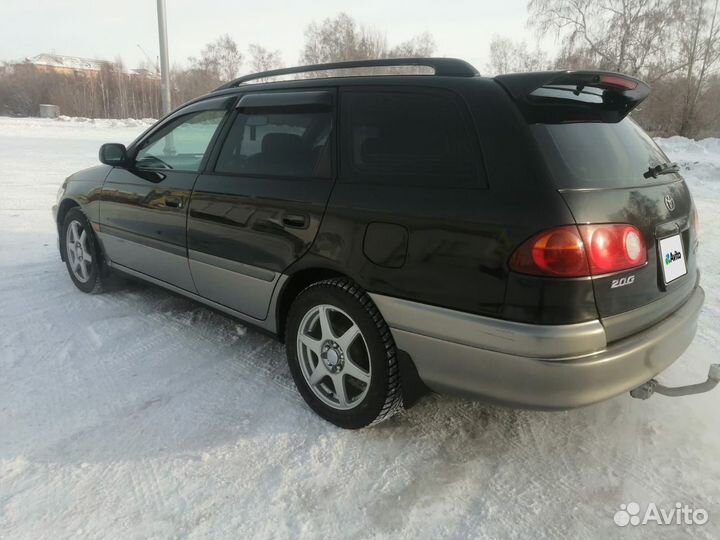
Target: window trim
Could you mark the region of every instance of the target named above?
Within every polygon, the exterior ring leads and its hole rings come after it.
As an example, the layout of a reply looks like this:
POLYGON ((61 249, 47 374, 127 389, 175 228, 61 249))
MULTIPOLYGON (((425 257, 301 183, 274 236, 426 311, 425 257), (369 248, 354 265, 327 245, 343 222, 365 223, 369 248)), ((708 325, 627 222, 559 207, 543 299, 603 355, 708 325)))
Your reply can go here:
POLYGON ((321 106, 333 107, 333 94, 326 90, 309 90, 307 91, 262 91, 244 94, 239 100, 235 108, 241 109, 284 107, 321 106))
MULTIPOLYGON (((238 95, 238 104, 227 117, 223 129, 217 132, 218 137, 212 151, 207 157, 206 166, 201 170, 201 174, 239 178, 254 178, 272 180, 284 180, 330 182, 336 182, 339 170, 338 163, 338 155, 339 111, 336 87, 311 88, 314 94, 320 91, 331 96, 329 105, 333 123, 333 127, 330 133, 329 140, 330 147, 329 156, 331 161, 329 177, 256 174, 243 174, 235 172, 221 172, 216 170, 218 159, 237 117, 241 114, 245 114, 239 104, 245 96, 253 94, 269 94, 268 90, 248 92, 238 95)), ((295 90, 282 90, 282 94, 306 92, 310 90, 303 88, 295 90)), ((271 108, 283 109, 289 107, 285 103, 272 106, 263 106, 262 108, 273 109, 271 108)))
MULTIPOLYGON (((465 99, 458 93, 452 90, 433 86, 407 85, 363 85, 361 86, 343 86, 340 91, 338 107, 340 124, 338 149, 339 153, 339 182, 357 184, 366 183, 375 185, 402 186, 425 189, 480 189, 485 190, 489 188, 488 175, 474 117, 465 99), (352 157, 350 122, 350 110, 345 105, 346 94, 409 94, 441 97, 450 100, 460 115, 463 128, 473 151, 475 173, 470 176, 472 183, 468 185, 433 185, 429 183, 420 183, 409 181, 403 181, 403 175, 393 174, 362 173, 353 166, 352 157), (373 180, 377 175, 393 181, 373 180)), ((427 178, 440 178, 440 175, 432 175, 427 178)))

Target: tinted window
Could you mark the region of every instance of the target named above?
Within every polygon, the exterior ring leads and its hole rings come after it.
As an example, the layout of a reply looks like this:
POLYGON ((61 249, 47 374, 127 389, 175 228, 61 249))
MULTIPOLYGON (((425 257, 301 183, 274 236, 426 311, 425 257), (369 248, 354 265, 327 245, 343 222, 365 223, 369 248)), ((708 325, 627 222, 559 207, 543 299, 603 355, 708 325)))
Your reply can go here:
POLYGON ((477 185, 479 153, 464 116, 455 99, 448 96, 421 93, 353 92, 344 95, 343 102, 348 128, 345 153, 349 158, 353 176, 360 176, 369 181, 422 184, 438 186, 477 185))
POLYGON ((290 109, 252 109, 238 114, 221 151, 215 168, 216 172, 243 175, 260 175, 302 177, 327 177, 331 176, 330 157, 330 144, 332 128, 332 112, 326 107, 304 107, 299 108, 295 107, 290 109))
POLYGON ((650 168, 670 161, 649 136, 632 119, 626 118, 618 123, 591 123, 537 124, 532 126, 532 130, 554 178, 560 188, 628 187, 646 185, 651 181, 675 180, 673 175, 663 176, 648 181, 642 175, 650 168))
POLYGON ((136 157, 136 163, 138 167, 148 169, 170 169, 197 172, 210 142, 226 111, 201 111, 178 118, 146 140, 136 157))

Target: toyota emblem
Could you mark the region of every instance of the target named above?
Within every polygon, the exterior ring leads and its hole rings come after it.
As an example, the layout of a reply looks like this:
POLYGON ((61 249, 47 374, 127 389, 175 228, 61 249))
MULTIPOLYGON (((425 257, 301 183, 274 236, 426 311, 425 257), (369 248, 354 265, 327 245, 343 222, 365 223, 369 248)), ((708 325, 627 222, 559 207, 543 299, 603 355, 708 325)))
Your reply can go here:
POLYGON ((668 194, 664 196, 664 202, 669 211, 673 211, 675 208, 675 202, 673 197, 669 194, 668 194))

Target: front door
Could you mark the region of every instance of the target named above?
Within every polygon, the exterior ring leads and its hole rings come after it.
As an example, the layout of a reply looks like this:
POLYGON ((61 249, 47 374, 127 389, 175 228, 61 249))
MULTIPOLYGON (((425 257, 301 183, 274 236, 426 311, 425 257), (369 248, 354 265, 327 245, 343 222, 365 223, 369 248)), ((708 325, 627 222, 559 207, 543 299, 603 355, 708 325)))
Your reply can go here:
POLYGON ((134 158, 130 166, 113 168, 102 189, 100 208, 100 236, 106 253, 114 265, 128 268, 189 291, 196 292, 188 267, 186 227, 187 213, 192 189, 208 148, 226 113, 222 107, 226 100, 211 100, 190 111, 180 111, 133 148, 134 158))
POLYGON ((266 319, 272 293, 282 272, 308 250, 316 235, 333 185, 334 91, 313 91, 248 93, 239 100, 236 113, 228 123, 223 145, 218 147, 211 158, 209 170, 198 177, 192 196, 188 219, 188 254, 193 278, 200 295, 259 320, 266 319))

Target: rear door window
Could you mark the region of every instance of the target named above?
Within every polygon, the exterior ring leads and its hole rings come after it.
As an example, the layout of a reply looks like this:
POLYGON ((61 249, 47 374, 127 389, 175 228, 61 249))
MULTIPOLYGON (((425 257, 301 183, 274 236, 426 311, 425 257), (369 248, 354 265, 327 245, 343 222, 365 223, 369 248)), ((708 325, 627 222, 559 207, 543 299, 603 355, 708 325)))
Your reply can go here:
POLYGON ((344 178, 356 181, 391 184, 406 184, 439 187, 482 186, 479 148, 466 111, 454 96, 443 93, 404 90, 382 91, 368 89, 345 91, 342 98, 343 116, 343 152, 344 178))
POLYGON ((227 174, 254 176, 309 177, 326 178, 331 177, 331 157, 330 146, 333 127, 333 114, 330 107, 314 106, 303 106, 299 107, 276 107, 251 109, 238 113, 221 150, 215 168, 215 172, 227 174))
POLYGON ((642 186, 652 183, 677 180, 675 175, 671 174, 648 180, 643 175, 651 167, 667 164, 669 160, 648 134, 643 131, 632 119, 626 118, 617 123, 594 123, 534 124, 531 128, 546 162, 559 188, 606 188, 642 186))

